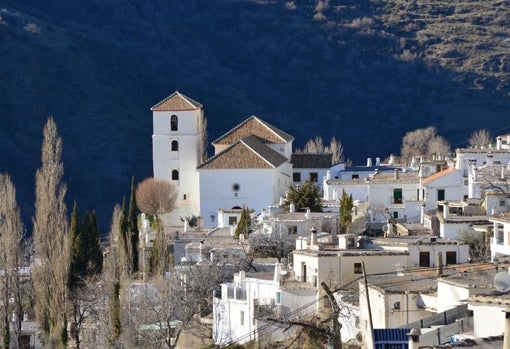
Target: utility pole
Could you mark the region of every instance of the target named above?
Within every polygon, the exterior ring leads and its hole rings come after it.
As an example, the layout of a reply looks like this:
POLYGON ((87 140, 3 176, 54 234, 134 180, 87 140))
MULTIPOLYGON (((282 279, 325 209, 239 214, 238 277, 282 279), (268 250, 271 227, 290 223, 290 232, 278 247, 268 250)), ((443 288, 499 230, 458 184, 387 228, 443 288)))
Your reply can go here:
POLYGON ((341 325, 339 321, 340 311, 340 307, 339 307, 333 294, 325 283, 326 282, 322 281, 321 285, 326 293, 326 294, 329 299, 333 312, 331 318, 333 330, 329 341, 328 348, 335 349, 342 349, 341 332, 341 325))
POLYGON ((370 344, 366 340, 367 348, 372 348, 374 347, 373 342, 373 321, 372 317, 371 306, 369 296, 369 291, 368 286, 364 261, 362 261, 362 271, 363 275, 364 285, 366 296, 368 312, 369 320, 369 332, 370 344))

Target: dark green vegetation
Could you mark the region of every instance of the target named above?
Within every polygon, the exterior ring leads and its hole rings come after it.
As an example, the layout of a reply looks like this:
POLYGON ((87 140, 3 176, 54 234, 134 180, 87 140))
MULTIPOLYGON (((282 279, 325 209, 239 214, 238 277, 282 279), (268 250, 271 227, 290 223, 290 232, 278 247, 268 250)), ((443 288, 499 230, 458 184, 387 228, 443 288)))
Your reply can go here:
POLYGON ((38 166, 42 127, 49 114, 54 116, 64 142, 64 160, 70 200, 77 200, 83 210, 95 209, 104 231, 113 205, 129 188, 129 179, 134 175, 137 182, 152 174, 151 147, 151 106, 177 89, 204 104, 209 122, 209 135, 212 140, 253 113, 296 137, 296 147, 318 134, 327 140, 334 136, 342 142, 345 156, 359 163, 365 158, 398 153, 402 136, 409 130, 432 125, 455 146, 465 146, 470 133, 484 127, 496 133, 508 131, 506 118, 510 109, 509 91, 510 21, 508 2, 460 1, 351 0, 322 2, 314 0, 276 1, 220 0, 168 1, 88 0, 0 1, 0 90, 0 172, 10 172, 19 194, 19 200, 26 222, 32 213, 34 172, 38 166))

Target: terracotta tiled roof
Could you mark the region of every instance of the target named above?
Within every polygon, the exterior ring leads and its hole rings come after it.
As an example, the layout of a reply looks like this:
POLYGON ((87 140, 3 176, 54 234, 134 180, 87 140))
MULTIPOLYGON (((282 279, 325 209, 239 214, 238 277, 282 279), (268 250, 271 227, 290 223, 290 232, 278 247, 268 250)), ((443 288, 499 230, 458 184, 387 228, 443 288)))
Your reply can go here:
POLYGON ((209 159, 198 167, 200 169, 244 169, 267 168, 275 168, 287 161, 286 157, 267 146, 258 137, 251 135, 233 144, 221 152, 209 159))
POLYGON ((433 181, 444 176, 453 172, 455 168, 451 167, 446 169, 431 175, 425 178, 422 183, 425 184, 433 181))
POLYGON ((220 144, 232 144, 250 135, 255 135, 272 143, 286 143, 292 141, 294 137, 263 121, 256 116, 252 116, 238 125, 228 132, 212 142, 213 145, 220 144))
POLYGON ((163 100, 159 102, 150 109, 153 111, 171 111, 188 110, 192 110, 202 108, 202 105, 198 102, 176 91, 163 100))
POLYGON ((306 154, 292 154, 290 162, 292 163, 294 168, 330 168, 332 161, 332 154, 306 154))

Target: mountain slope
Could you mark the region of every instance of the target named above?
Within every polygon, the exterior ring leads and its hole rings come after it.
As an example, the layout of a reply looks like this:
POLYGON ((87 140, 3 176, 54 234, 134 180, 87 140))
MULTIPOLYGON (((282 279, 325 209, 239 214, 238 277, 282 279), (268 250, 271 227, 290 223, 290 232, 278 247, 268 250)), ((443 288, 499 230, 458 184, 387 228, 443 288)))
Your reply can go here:
POLYGON ((507 131, 506 115, 510 107, 508 77, 509 38, 508 9, 505 1, 385 1, 372 0, 350 1, 249 1, 243 0, 147 1, 111 0, 45 1, 27 0, 23 1, 0 1, 0 118, 0 171, 10 172, 17 186, 26 221, 31 214, 34 172, 38 166, 42 127, 48 115, 54 115, 64 142, 64 156, 70 200, 77 200, 82 209, 97 209, 104 231, 113 205, 127 195, 131 175, 138 180, 151 175, 151 106, 177 89, 202 103, 209 122, 209 135, 212 140, 253 113, 295 136, 297 147, 318 134, 328 141, 333 136, 342 141, 346 157, 362 163, 364 158, 398 153, 402 137, 408 130, 433 125, 455 146, 464 146, 472 131, 482 128, 507 131))

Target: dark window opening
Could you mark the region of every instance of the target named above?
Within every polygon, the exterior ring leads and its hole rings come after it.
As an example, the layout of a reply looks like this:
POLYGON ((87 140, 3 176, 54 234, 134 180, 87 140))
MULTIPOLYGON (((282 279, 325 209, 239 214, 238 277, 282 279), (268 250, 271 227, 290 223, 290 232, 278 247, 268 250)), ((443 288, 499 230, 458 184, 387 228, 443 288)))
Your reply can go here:
POLYGON ((362 263, 354 263, 354 274, 362 274, 362 263))
POLYGON ((171 177, 173 181, 174 180, 179 180, 179 174, 178 170, 173 170, 172 173, 171 177))
POLYGON ((397 204, 401 204, 403 200, 402 189, 403 188, 395 188, 393 194, 394 199, 393 203, 397 204))
POLYGON ((430 267, 430 252, 420 252, 419 259, 419 266, 422 267, 430 267))
POLYGON ((229 219, 229 225, 236 225, 237 223, 237 217, 235 216, 230 216, 229 219))
POLYGON ((456 251, 447 251, 446 254, 446 264, 448 265, 457 264, 457 256, 456 251))
POLYGON ((294 172, 293 175, 293 181, 296 182, 300 182, 301 180, 301 173, 297 172, 294 172))
POLYGON ((178 129, 178 117, 176 115, 172 115, 171 118, 171 131, 177 131, 178 129))
POLYGON ((171 151, 178 151, 178 141, 175 141, 175 140, 171 142, 171 151))
POLYGON ((313 182, 318 182, 318 173, 314 172, 311 172, 310 175, 310 181, 313 182))
POLYGON ((359 175, 357 174, 353 174, 351 178, 352 179, 359 179, 359 175))
POLYGON ((444 201, 445 199, 445 190, 443 189, 438 189, 437 192, 437 198, 438 196, 437 200, 440 201, 444 201))

